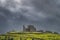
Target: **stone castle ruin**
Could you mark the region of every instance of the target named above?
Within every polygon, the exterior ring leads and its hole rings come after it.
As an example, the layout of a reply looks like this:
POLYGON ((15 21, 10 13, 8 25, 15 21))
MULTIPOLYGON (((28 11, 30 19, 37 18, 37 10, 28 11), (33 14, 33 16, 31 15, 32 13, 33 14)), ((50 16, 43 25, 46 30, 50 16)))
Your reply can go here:
POLYGON ((27 29, 23 24, 23 31, 26 32, 36 32, 36 28, 32 25, 28 25, 27 29))
POLYGON ((0 34, 0 40, 60 40, 60 34, 57 34, 57 32, 52 33, 51 31, 45 31, 45 32, 42 30, 37 31, 35 27, 32 25, 28 25, 26 29, 26 26, 23 25, 23 32, 18 32, 14 31, 12 32, 8 32, 5 34, 0 34))

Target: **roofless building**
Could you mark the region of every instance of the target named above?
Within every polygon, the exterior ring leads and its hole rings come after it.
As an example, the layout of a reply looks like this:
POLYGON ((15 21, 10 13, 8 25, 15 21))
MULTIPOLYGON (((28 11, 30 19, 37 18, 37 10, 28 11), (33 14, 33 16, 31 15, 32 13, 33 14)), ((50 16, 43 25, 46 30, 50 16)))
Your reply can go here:
POLYGON ((8 32, 5 34, 0 34, 0 40, 60 40, 60 34, 55 33, 57 34, 49 32, 37 32, 35 27, 32 25, 28 25, 28 27, 26 29, 24 25, 23 27, 23 32, 15 32, 17 31, 13 32, 8 32))

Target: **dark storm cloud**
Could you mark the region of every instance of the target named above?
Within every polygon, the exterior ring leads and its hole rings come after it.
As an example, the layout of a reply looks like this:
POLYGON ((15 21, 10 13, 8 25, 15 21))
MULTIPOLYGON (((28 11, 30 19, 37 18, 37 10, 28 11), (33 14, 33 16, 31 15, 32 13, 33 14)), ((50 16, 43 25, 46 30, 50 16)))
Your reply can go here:
POLYGON ((18 1, 15 1, 15 0, 8 0, 9 1, 5 0, 4 2, 2 1, 0 5, 1 7, 0 7, 0 15, 1 15, 1 18, 0 18, 1 20, 0 21, 2 23, 0 26, 1 28, 3 28, 3 30, 1 29, 2 31, 1 32, 3 31, 4 32, 4 29, 8 30, 8 31, 12 29, 18 29, 19 31, 20 29, 22 30, 21 28, 22 28, 22 26, 23 24, 32 24, 35 25, 35 27, 39 30, 39 29, 43 29, 43 30, 51 30, 51 31, 57 31, 57 32, 60 32, 59 30, 60 30, 60 3, 59 3, 59 0, 21 0, 21 1, 18 0, 18 1), (4 24, 6 27, 3 26, 4 24), (2 26, 1 25, 2 25, 2 26), (37 27, 36 26, 37 26, 37 27), (8 28, 7 27, 8 27, 8 28))
POLYGON ((29 16, 27 16, 29 18, 31 17, 32 20, 30 20, 32 23, 36 23, 39 24, 41 27, 39 27, 39 29, 43 28, 44 30, 59 31, 60 28, 60 3, 59 3, 60 1, 59 0, 27 0, 24 2, 25 5, 28 5, 30 3, 30 6, 33 6, 34 8, 33 11, 30 11, 30 15, 29 12, 27 14, 29 14, 29 16), (28 2, 25 2, 28 1, 28 2), (28 3, 28 2, 30 2, 28 3), (25 4, 26 3, 26 4, 25 4))
POLYGON ((7 13, 10 13, 7 9, 0 7, 0 33, 2 33, 6 30, 8 25, 7 24, 7 16, 5 15, 10 15, 7 13))
POLYGON ((21 14, 22 10, 24 14, 25 11, 22 9, 21 8, 21 12, 13 12, 8 9, 4 7, 0 7, 0 33, 2 33, 13 30, 19 30, 19 31, 23 29, 20 27, 24 26, 22 25, 26 23, 27 25, 28 23, 27 24, 28 20, 25 18, 26 17, 21 14), (27 21, 27 22, 26 22, 26 21, 27 21))
POLYGON ((60 27, 60 4, 57 2, 60 0, 33 0, 32 2, 36 9, 36 11, 40 12, 38 11, 44 12, 42 13, 48 17, 44 18, 46 19, 42 21, 42 25, 43 24, 45 25, 43 26, 47 29, 51 29, 54 30, 59 31, 60 27), (44 23, 45 23, 46 24, 44 24, 44 23))

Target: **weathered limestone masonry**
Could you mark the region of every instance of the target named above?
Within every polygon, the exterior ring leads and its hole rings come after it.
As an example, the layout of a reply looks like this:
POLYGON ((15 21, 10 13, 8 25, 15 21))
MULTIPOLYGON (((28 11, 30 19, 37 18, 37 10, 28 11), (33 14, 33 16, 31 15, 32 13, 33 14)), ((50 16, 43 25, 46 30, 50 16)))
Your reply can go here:
POLYGON ((60 34, 47 33, 34 32, 9 32, 4 35, 2 35, 4 34, 0 35, 0 40, 60 40, 60 34))

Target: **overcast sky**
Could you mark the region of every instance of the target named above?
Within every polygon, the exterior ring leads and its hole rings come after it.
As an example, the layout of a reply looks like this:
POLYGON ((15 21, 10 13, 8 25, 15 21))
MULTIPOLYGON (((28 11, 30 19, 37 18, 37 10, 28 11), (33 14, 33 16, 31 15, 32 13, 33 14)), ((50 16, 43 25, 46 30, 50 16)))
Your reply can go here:
POLYGON ((23 27, 23 25, 29 25, 30 24, 34 25, 37 29, 38 30, 47 30, 51 31, 60 32, 60 0, 0 0, 0 33, 3 33, 14 30, 21 31, 22 31, 23 27))

